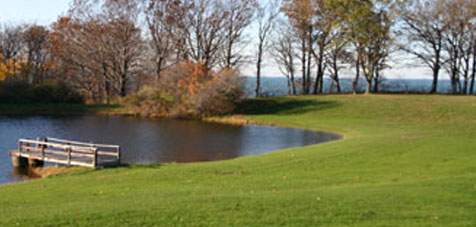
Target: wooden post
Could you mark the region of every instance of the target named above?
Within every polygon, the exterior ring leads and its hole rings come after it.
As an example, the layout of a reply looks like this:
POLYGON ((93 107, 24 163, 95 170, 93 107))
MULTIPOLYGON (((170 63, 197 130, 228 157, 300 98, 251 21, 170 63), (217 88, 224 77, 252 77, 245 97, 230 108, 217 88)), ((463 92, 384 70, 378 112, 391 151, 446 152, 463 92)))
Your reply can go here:
POLYGON ((71 147, 67 147, 66 149, 68 156, 68 166, 72 165, 71 164, 71 160, 72 156, 71 157, 72 148, 71 147))
POLYGON ((15 168, 23 168, 28 166, 28 159, 20 156, 21 155, 15 156, 17 155, 13 155, 11 156, 12 166, 15 168))
POLYGON ((93 159, 93 166, 95 169, 98 165, 98 149, 95 147, 93 147, 94 158, 93 159))
POLYGON ((121 165, 121 149, 122 148, 118 147, 117 151, 118 153, 118 157, 117 155, 118 161, 117 159, 118 165, 121 165))
MULTIPOLYGON (((41 155, 43 162, 45 158, 45 149, 48 147, 46 145, 42 145, 41 148, 41 155)), ((47 143, 47 139, 46 138, 42 141, 46 143, 47 143)))

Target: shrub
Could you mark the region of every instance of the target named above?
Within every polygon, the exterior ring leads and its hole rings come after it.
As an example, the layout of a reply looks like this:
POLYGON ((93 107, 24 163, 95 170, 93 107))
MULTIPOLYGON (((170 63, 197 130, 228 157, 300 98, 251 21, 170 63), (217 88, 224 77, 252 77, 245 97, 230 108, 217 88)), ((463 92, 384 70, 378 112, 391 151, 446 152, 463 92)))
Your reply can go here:
POLYGON ((38 85, 32 85, 27 83, 23 81, 15 80, 8 80, 0 83, 0 103, 10 103, 17 104, 22 103, 26 104, 37 103, 82 103, 83 99, 80 95, 68 86, 62 83, 53 82, 49 82, 44 84, 38 85))
POLYGON ((242 98, 242 83, 237 70, 228 69, 217 71, 210 71, 205 69, 201 64, 185 63, 181 63, 169 69, 163 73, 163 77, 156 83, 150 86, 143 87, 140 91, 126 99, 126 103, 133 108, 134 112, 144 115, 153 116, 197 117, 226 114, 233 111, 237 102, 242 98))

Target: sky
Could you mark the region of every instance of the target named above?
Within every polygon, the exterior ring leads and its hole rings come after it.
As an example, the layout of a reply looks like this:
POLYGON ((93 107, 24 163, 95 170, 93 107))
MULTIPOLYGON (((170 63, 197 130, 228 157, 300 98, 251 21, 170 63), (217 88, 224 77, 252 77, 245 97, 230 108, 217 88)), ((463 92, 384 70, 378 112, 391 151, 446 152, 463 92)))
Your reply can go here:
MULTIPOLYGON (((49 25, 57 19, 61 15, 66 13, 69 7, 71 0, 0 0, 0 25, 5 23, 10 24, 35 23, 41 25, 49 25)), ((392 69, 384 71, 384 75, 389 78, 394 78, 398 79, 407 78, 415 79, 422 78, 431 78, 431 74, 429 70, 420 67, 418 68, 406 66, 394 66, 392 69)), ((265 61, 268 63, 264 65, 264 76, 280 76, 281 74, 278 67, 271 61, 265 61)), ((242 69, 244 75, 255 75, 254 63, 242 69)), ((347 70, 342 73, 350 76, 354 74, 351 70, 347 70)), ((253 49, 251 46, 246 49, 253 49)))
POLYGON ((0 0, 0 23, 36 23, 42 25, 48 25, 56 20, 58 16, 65 13, 69 9, 70 0, 0 0))

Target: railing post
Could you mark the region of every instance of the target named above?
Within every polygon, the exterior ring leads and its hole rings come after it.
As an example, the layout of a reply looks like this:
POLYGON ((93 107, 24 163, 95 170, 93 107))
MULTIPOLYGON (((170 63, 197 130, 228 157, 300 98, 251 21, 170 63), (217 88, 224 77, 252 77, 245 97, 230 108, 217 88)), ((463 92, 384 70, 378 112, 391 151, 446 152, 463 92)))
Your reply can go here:
POLYGON ((94 157, 93 160, 93 166, 95 169, 98 165, 98 148, 94 147, 93 148, 94 157))
POLYGON ((118 160, 116 161, 118 161, 118 165, 121 165, 121 148, 119 147, 117 148, 118 156, 117 155, 118 160))
POLYGON ((66 149, 68 156, 68 166, 72 165, 71 164, 71 160, 72 156, 71 155, 72 149, 70 146, 66 148, 66 149))
MULTIPOLYGON (((42 159, 44 162, 45 156, 45 151, 47 147, 47 146, 48 145, 44 144, 40 147, 42 147, 41 150, 42 159)), ((47 137, 46 139, 45 137, 43 140, 44 143, 47 143, 48 141, 47 137)))

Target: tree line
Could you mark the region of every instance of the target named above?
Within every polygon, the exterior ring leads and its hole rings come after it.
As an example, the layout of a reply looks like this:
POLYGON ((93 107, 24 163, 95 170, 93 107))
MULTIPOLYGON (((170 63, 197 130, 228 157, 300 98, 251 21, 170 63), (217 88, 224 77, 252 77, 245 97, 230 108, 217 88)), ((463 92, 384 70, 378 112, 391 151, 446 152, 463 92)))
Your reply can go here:
POLYGON ((336 92, 342 92, 341 79, 343 69, 353 69, 353 92, 358 93, 359 80, 366 80, 366 93, 377 93, 386 70, 397 60, 390 58, 395 54, 414 56, 413 62, 427 66, 432 71, 433 79, 431 93, 436 93, 443 72, 450 76, 452 92, 456 94, 470 94, 474 92, 476 68, 476 2, 472 0, 415 0, 403 1, 381 0, 281 0, 266 1, 250 0, 74 0, 69 11, 50 26, 31 25, 3 25, 0 30, 0 80, 21 80, 30 84, 40 84, 50 80, 63 81, 92 102, 108 102, 117 97, 125 97, 140 90, 143 86, 167 81, 166 72, 190 63, 199 64, 205 73, 249 67, 256 68, 256 96, 262 95, 261 82, 263 65, 275 63, 287 78, 290 95, 307 94, 323 94, 325 77, 330 79, 336 92))

